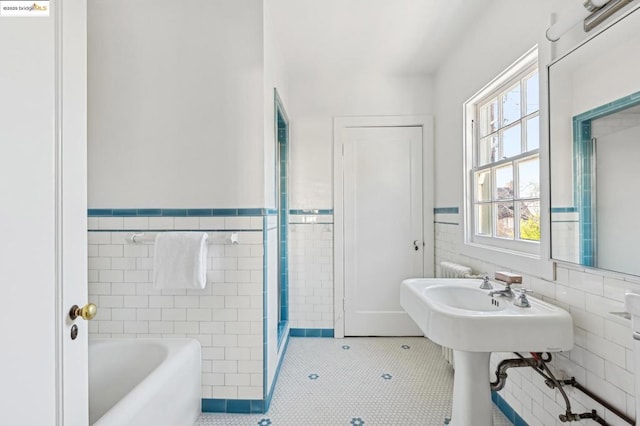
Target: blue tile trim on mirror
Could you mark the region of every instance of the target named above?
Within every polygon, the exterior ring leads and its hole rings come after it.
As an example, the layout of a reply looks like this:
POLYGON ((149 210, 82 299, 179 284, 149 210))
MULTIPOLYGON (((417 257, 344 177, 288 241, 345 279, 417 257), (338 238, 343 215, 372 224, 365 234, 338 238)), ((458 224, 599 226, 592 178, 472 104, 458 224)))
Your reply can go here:
POLYGON ((516 411, 503 399, 499 393, 492 391, 491 398, 493 402, 514 426, 529 426, 516 411))
POLYGON ((595 142, 592 138, 592 120, 606 116, 640 104, 640 91, 629 95, 580 114, 573 117, 573 136, 574 201, 579 217, 579 250, 580 264, 587 266, 596 266, 596 255, 595 250, 596 236, 594 219, 595 207, 595 199, 592 190, 595 184, 595 172, 593 164, 595 153, 595 142))
POLYGON ((334 338, 334 329, 325 329, 303 328, 291 328, 290 331, 290 337, 313 337, 330 338, 334 338))
POLYGON ((139 209, 88 209, 88 216, 91 217, 182 217, 205 217, 228 216, 268 216, 277 214, 276 209, 260 208, 203 208, 185 209, 171 208, 163 209, 141 208, 139 209))
POLYGON ((434 214, 459 214, 459 208, 457 207, 438 207, 434 208, 434 214))

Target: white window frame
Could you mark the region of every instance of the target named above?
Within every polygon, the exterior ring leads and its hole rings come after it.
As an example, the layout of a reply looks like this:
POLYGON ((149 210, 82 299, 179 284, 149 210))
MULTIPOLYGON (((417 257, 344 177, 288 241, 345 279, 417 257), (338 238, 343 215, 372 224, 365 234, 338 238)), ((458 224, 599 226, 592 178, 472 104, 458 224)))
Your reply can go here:
MULTIPOLYGON (((538 57, 538 46, 532 48, 488 84, 471 97, 463 106, 464 139, 463 166, 464 197, 463 208, 463 237, 462 254, 524 273, 530 273, 538 277, 553 279, 554 275, 553 262, 549 260, 548 199, 548 149, 546 145, 546 98, 546 75, 538 65, 539 93, 540 146, 538 153, 540 168, 540 217, 541 237, 540 242, 501 240, 497 238, 474 236, 474 205, 471 191, 475 190, 472 171, 474 167, 474 148, 475 130, 472 122, 476 116, 476 110, 481 100, 513 83, 513 80, 526 74, 532 66, 539 64, 538 57)), ((532 152, 509 159, 507 162, 520 157, 530 156, 532 152)))

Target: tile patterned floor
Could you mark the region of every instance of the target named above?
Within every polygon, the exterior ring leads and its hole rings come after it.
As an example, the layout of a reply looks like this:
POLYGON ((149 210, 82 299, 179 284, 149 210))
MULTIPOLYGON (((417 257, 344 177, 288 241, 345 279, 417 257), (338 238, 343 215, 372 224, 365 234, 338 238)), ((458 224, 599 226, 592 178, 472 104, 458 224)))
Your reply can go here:
MULTIPOLYGON (((406 425, 443 425, 451 412, 451 400, 453 381, 453 372, 441 355, 439 347, 424 338, 350 338, 340 339, 318 338, 291 338, 268 413, 253 415, 223 414, 202 414, 195 426, 232 425, 274 426, 285 425, 329 425, 362 426, 385 425, 401 426, 406 425)), ((494 426, 506 426, 512 424, 494 407, 494 426)))

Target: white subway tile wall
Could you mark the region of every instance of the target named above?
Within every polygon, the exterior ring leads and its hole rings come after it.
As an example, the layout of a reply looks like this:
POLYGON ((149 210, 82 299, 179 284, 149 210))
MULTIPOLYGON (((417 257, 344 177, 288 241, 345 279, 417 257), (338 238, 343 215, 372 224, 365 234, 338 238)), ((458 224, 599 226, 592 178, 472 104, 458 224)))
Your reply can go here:
POLYGON ((190 337, 199 340, 202 346, 202 398, 263 400, 263 243, 262 220, 248 217, 230 218, 208 217, 160 217, 106 218, 90 218, 88 239, 89 263, 89 298, 99 306, 97 317, 90 324, 90 337, 190 337), (153 230, 193 229, 216 230, 209 232, 210 237, 219 240, 230 232, 223 229, 246 230, 239 233, 239 244, 233 245, 223 241, 216 241, 208 246, 208 258, 207 287, 202 290, 154 290, 152 284, 153 244, 127 244, 126 237, 132 233, 120 229, 153 230))
POLYGON ((289 283, 290 303, 289 320, 291 328, 324 329, 334 329, 333 316, 333 229, 332 216, 328 215, 291 215, 290 219, 289 232, 290 237, 289 246, 289 283))
MULTIPOLYGON (((566 264, 557 265, 556 281, 549 281, 533 276, 523 275, 523 285, 533 290, 533 295, 563 308, 570 312, 574 320, 575 348, 569 352, 554 354, 553 367, 558 378, 575 377, 577 381, 631 417, 635 419, 634 378, 632 351, 631 322, 609 313, 624 311, 624 293, 629 290, 640 291, 638 278, 583 268, 566 264)), ((541 377, 528 369, 511 369, 506 386, 500 394, 506 401, 531 426, 562 425, 557 416, 565 412, 564 402, 559 392, 548 388, 541 377)), ((483 271, 510 270, 507 265, 495 265, 462 255, 457 248, 462 240, 461 226, 436 222, 436 266, 442 261, 451 261, 472 267, 474 272, 483 271)), ((628 424, 575 389, 567 387, 573 411, 579 413, 595 409, 611 425, 622 426, 628 424)), ((492 372, 500 360, 514 357, 510 352, 492 355, 492 372)), ((571 424, 593 424, 590 420, 571 424)))
POLYGON ((579 242, 579 215, 577 212, 557 213, 552 213, 552 220, 551 224, 553 237, 552 246, 553 254, 555 258, 578 262, 580 253, 579 242))

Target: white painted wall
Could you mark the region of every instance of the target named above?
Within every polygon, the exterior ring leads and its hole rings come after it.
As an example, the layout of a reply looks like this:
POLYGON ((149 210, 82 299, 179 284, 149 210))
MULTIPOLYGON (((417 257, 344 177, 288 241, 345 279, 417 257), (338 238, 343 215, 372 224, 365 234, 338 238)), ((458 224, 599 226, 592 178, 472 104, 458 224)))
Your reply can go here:
POLYGON ((265 207, 276 208, 275 197, 275 152, 276 151, 274 89, 277 89, 281 100, 288 115, 288 81, 281 50, 280 45, 275 35, 274 20, 273 14, 275 13, 272 2, 266 1, 264 5, 264 36, 263 40, 264 46, 264 159, 265 207))
POLYGON ((433 91, 432 78, 427 75, 414 75, 406 76, 378 74, 369 70, 354 70, 352 74, 332 75, 324 75, 320 67, 315 74, 290 75, 288 112, 291 118, 291 144, 290 148, 291 164, 291 207, 295 209, 333 209, 332 180, 333 117, 342 116, 396 115, 410 115, 431 114, 433 110, 433 91))
POLYGON ((231 208, 264 206, 264 114, 263 6, 263 0, 187 0, 177 4, 168 0, 98 0, 89 2, 89 208, 231 208))
MULTIPOLYGON (((456 215, 447 215, 440 224, 436 215, 436 261, 447 260, 472 266, 476 272, 492 271, 505 269, 523 273, 523 286, 533 289, 535 297, 541 297, 569 311, 574 321, 575 345, 573 350, 556 356, 555 367, 562 375, 573 376, 584 385, 631 416, 635 416, 632 342, 629 322, 615 318, 608 312, 624 310, 624 291, 640 289, 636 277, 609 274, 605 272, 566 265, 556 266, 554 279, 544 279, 539 272, 526 273, 509 263, 494 262, 490 254, 482 252, 473 256, 463 254, 463 213, 456 215)), ((543 37, 552 13, 568 5, 570 0, 544 0, 534 4, 522 1, 498 0, 487 4, 487 9, 474 25, 468 27, 466 37, 453 49, 438 71, 434 82, 436 104, 436 207, 463 206, 462 138, 463 130, 462 106, 465 101, 536 43, 540 43, 541 70, 551 57, 551 48, 543 37)), ((538 376, 530 372, 516 370, 509 374, 507 385, 500 395, 531 425, 556 425, 558 415, 564 412, 562 401, 556 391, 549 390, 538 376)), ((602 408, 577 392, 569 391, 574 409, 580 412, 595 409, 603 415, 602 408)), ((559 53, 579 37, 574 34, 555 47, 559 53)), ((607 411, 603 416, 612 424, 625 424, 607 411)), ((497 354, 492 357, 493 367, 501 359, 513 354, 497 354)))

